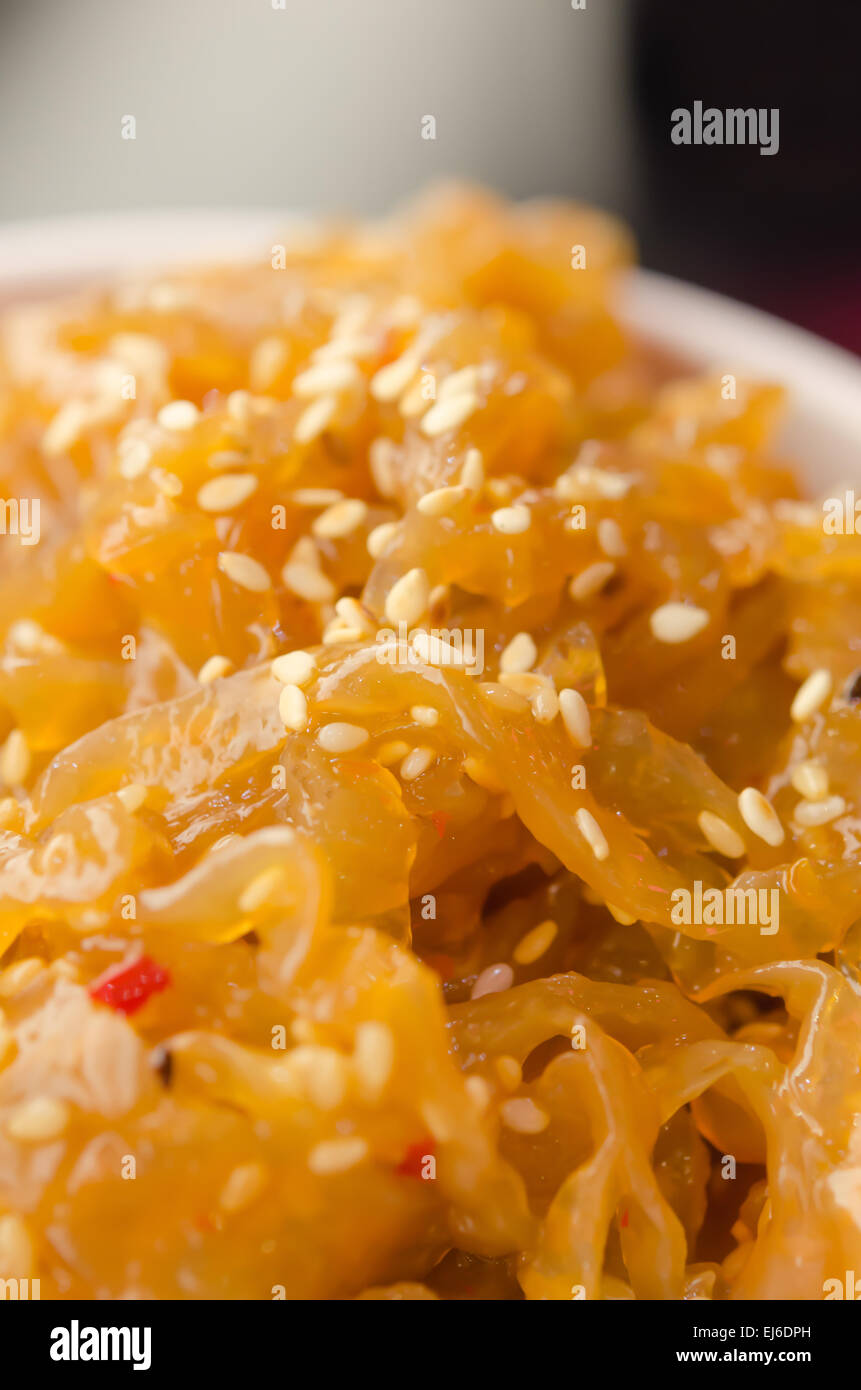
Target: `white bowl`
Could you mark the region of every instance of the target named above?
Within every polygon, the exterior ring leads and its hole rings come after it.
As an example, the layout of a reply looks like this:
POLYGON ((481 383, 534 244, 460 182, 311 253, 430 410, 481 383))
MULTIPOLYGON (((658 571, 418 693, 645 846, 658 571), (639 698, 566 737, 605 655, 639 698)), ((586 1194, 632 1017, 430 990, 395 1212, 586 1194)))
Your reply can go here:
MULTIPOLYGON (((635 270, 626 279, 617 302, 620 315, 634 332, 701 368, 776 381, 789 389, 790 402, 781 442, 798 462, 813 495, 858 477, 861 466, 861 360, 810 334, 745 305, 649 271, 635 270)), ((70 217, 0 226, 0 302, 50 293, 71 285, 119 273, 216 260, 271 255, 271 247, 310 219, 260 208, 242 213, 214 209, 70 217)))

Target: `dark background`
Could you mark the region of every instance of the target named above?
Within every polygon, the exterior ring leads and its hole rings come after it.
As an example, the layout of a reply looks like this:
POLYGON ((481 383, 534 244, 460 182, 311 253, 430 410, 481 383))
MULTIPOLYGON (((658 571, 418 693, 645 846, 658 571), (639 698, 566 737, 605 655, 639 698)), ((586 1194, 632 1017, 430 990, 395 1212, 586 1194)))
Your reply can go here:
POLYGON ((631 77, 635 100, 638 161, 641 166, 636 224, 645 261, 656 268, 717 288, 801 323, 819 333, 861 352, 861 3, 857 0, 828 0, 823 5, 791 0, 727 0, 719 5, 681 0, 636 0, 629 31, 631 77), (667 140, 668 113, 698 99, 713 107, 779 108, 780 142, 778 154, 762 157, 756 147, 676 146, 667 140))

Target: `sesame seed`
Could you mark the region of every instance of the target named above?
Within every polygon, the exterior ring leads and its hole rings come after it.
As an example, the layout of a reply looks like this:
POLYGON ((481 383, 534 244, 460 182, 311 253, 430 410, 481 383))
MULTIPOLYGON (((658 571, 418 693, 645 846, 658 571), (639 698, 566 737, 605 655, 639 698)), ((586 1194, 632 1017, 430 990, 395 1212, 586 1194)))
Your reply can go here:
POLYGON ((336 1109, 343 1101, 348 1082, 347 1060, 335 1049, 308 1043, 295 1048, 284 1058, 282 1074, 285 1082, 303 1097, 311 1100, 313 1104, 324 1110, 336 1109))
POLYGON ((392 740, 381 745, 375 755, 378 762, 382 765, 387 767, 405 758, 410 751, 410 746, 405 740, 392 740))
POLYGON ((271 586, 270 576, 264 567, 250 556, 238 552, 222 551, 217 556, 217 566, 226 577, 239 586, 252 592, 259 593, 267 591, 271 586))
POLYGON ((368 612, 358 600, 351 596, 343 596, 337 600, 334 606, 339 619, 350 624, 355 628, 370 635, 374 630, 374 625, 371 620, 368 612))
POLYGON ((533 672, 504 672, 500 674, 499 684, 531 700, 548 678, 541 674, 533 672))
POLYGON ((238 899, 238 909, 244 915, 249 915, 270 904, 278 890, 284 885, 285 871, 282 865, 273 865, 254 876, 244 888, 238 899))
POLYGON ((0 799, 0 829, 8 829, 15 823, 18 817, 19 803, 13 796, 0 799))
POLYGON ((426 390, 425 375, 418 377, 400 399, 398 405, 399 412, 404 419, 412 419, 424 415, 428 410, 428 398, 426 390))
POLYGON ((376 1021, 364 1021, 357 1026, 355 1035, 354 1062, 366 1099, 376 1100, 383 1091, 391 1076, 395 1055, 395 1040, 391 1029, 384 1023, 376 1021))
POLYGON ((417 503, 417 510, 426 516, 437 517, 448 514, 467 494, 467 489, 462 486, 443 486, 430 491, 422 496, 417 503))
POLYGON ((318 539, 338 539, 348 536, 360 526, 365 519, 368 510, 367 503, 357 498, 346 498, 329 507, 313 521, 311 528, 312 532, 318 539))
POLYGON ((190 400, 176 400, 168 403, 159 410, 156 418, 158 423, 162 428, 173 431, 186 431, 192 429, 200 419, 200 411, 190 400))
POLYGON ((464 1083, 465 1089, 481 1112, 487 1109, 492 1098, 491 1088, 485 1079, 477 1075, 470 1075, 465 1078, 464 1083))
POLYGON ((507 1054, 502 1054, 495 1061, 495 1069, 502 1085, 509 1090, 515 1090, 522 1083, 522 1067, 515 1057, 507 1054))
POLYGON ((604 861, 609 855, 609 845, 601 828, 594 816, 585 808, 579 808, 575 815, 575 825, 589 846, 597 860, 604 861))
POLYGON ((559 711, 559 700, 552 677, 534 672, 500 672, 499 684, 530 700, 532 714, 538 723, 550 723, 559 711))
POLYGON ((813 827, 826 824, 844 815, 846 811, 846 802, 841 796, 833 795, 817 801, 802 800, 795 806, 793 814, 795 821, 803 827, 813 827))
POLYGON ((415 747, 404 759, 399 770, 400 777, 405 781, 411 781, 416 779, 429 769, 437 754, 433 748, 425 746, 415 747))
POLYGON ((555 921, 548 919, 534 927, 521 938, 513 953, 513 957, 516 963, 526 965, 534 963, 547 951, 558 933, 558 928, 555 921))
POLYGON ((40 625, 33 620, 24 618, 16 620, 10 625, 7 635, 8 644, 27 655, 39 653, 45 633, 40 625))
POLYGON ((226 468, 234 468, 248 462, 248 455, 236 450, 218 450, 209 455, 206 461, 209 468, 215 470, 220 470, 226 468))
POLYGON ((472 491, 479 491, 484 484, 485 476, 483 459, 479 450, 471 447, 466 454, 460 475, 461 485, 472 491))
POLYGON ((233 1214, 248 1207, 259 1196, 266 1184, 268 1176, 267 1169, 260 1163, 241 1164, 232 1170, 219 1196, 218 1203, 223 1211, 233 1214))
POLYGON ((271 673, 276 680, 285 685, 292 685, 302 687, 308 684, 316 673, 317 667, 316 659, 309 653, 303 650, 297 650, 274 658, 270 665, 271 673))
POLYGON ((149 445, 141 439, 131 438, 119 442, 118 450, 118 471, 123 478, 130 481, 144 474, 152 461, 152 451, 149 445))
POLYGON ((521 504, 499 508, 491 514, 491 521, 493 526, 498 532, 508 535, 521 534, 529 529, 531 522, 531 515, 527 507, 521 504))
POLYGON ((0 748, 0 781, 9 787, 18 786, 26 780, 30 769, 31 761, 30 748, 22 731, 16 728, 12 730, 0 748))
POLYGON ((345 359, 318 363, 295 377, 293 384, 293 393, 300 398, 315 398, 324 393, 334 393, 351 389, 363 381, 362 375, 355 362, 345 359))
POLYGON ((437 394, 438 401, 442 401, 459 396, 470 391, 475 391, 479 380, 478 367, 471 365, 452 373, 440 383, 437 394))
POLYGON ((385 437, 378 437, 371 442, 368 453, 368 462, 375 487, 381 497, 394 497, 398 489, 396 471, 396 463, 399 456, 399 450, 392 440, 385 437))
POLYGON ((614 558, 618 558, 626 555, 627 549, 621 529, 618 523, 613 518, 603 518, 598 522, 597 533, 598 544, 603 553, 614 558))
POLYGON ((366 639, 369 634, 366 627, 352 625, 339 618, 334 618, 326 627, 322 635, 322 645, 329 646, 346 643, 355 643, 366 639))
POLYGON ((377 351, 377 341, 373 336, 356 333, 349 336, 337 334, 333 330, 333 337, 314 351, 311 356, 315 362, 323 362, 338 361, 351 358, 359 359, 371 356, 377 351))
POLYGON ((234 663, 224 655, 212 655, 203 665, 198 672, 197 679, 200 684, 208 684, 217 679, 222 678, 234 670, 234 663))
POLYGON ((302 561, 289 560, 283 567, 281 577, 286 588, 300 598, 313 603, 326 603, 332 600, 336 591, 334 583, 316 566, 302 561))
POLYGON ((249 391, 242 389, 238 389, 229 393, 226 400, 226 410, 231 421, 241 427, 247 427, 251 411, 252 398, 249 391))
POLYGON ((513 983, 514 975, 511 965, 503 962, 490 965, 481 971, 475 981, 471 991, 470 999, 477 999, 487 995, 504 991, 510 988, 513 983))
POLYGON ((822 765, 812 760, 806 760, 796 765, 793 769, 791 775, 791 783, 794 789, 806 800, 817 801, 826 797, 829 789, 829 779, 827 771, 822 765))
POLYGON ((546 1129, 549 1123, 549 1116, 527 1097, 505 1099, 500 1106, 500 1117, 504 1125, 511 1130, 525 1134, 537 1134, 546 1129))
POLYGON ((89 413, 84 401, 72 400, 65 403, 51 421, 42 436, 42 452, 48 457, 56 457, 65 453, 76 443, 87 424, 89 413))
POLYGON ((679 602, 668 602, 652 612, 649 619, 651 631, 656 640, 666 644, 678 644, 688 641, 704 629, 710 621, 710 616, 707 610, 679 602))
POLYGON ((183 482, 177 475, 162 468, 158 467, 152 469, 150 477, 153 483, 159 492, 164 496, 170 498, 175 498, 181 495, 183 491, 183 482))
POLYGON ((317 743, 328 752, 335 753, 343 753, 355 750, 367 743, 369 736, 368 731, 359 726, 344 722, 334 722, 322 727, 317 734, 317 743))
POLYGON ((224 473, 204 483, 197 493, 197 504, 202 510, 216 513, 230 511, 248 499, 257 490, 258 480, 253 474, 224 473))
POLYGON ((281 339, 268 336, 255 345, 249 360, 249 381, 253 391, 264 392, 271 387, 282 371, 288 360, 287 348, 281 339))
POLYGON ((420 354, 408 350, 399 358, 379 369, 370 380, 370 392, 374 399, 381 403, 391 403, 398 399, 408 387, 416 374, 420 361, 420 354))
POLYGON ((737 831, 719 816, 707 810, 703 810, 698 814, 697 821, 700 829, 711 847, 721 854, 731 858, 738 858, 745 854, 746 847, 744 841, 737 831))
POLYGON ((345 1171, 357 1165, 367 1156, 368 1146, 365 1140, 357 1136, 353 1137, 319 1142, 310 1152, 308 1158, 308 1166, 316 1175, 326 1175, 345 1171))
POLYGON ((569 586, 570 595, 575 601, 582 602, 598 593, 606 584, 615 572, 615 565, 609 561, 600 561, 592 564, 571 579, 569 586))
POLYGON ((739 811, 745 823, 752 832, 771 846, 776 847, 783 843, 785 836, 783 827, 772 805, 764 795, 754 788, 748 786, 738 796, 739 811))
POLYGON ((530 671, 537 659, 537 650, 535 642, 528 632, 520 632, 511 639, 502 652, 500 659, 500 671, 507 673, 521 673, 530 671))
POLYGON ((298 732, 306 727, 308 715, 308 706, 306 696, 299 686, 291 684, 285 684, 282 689, 279 698, 279 713, 285 728, 298 732))
POLYGON ((420 427, 422 433, 428 438, 435 438, 463 424, 478 409, 479 399, 475 391, 468 391, 437 401, 423 416, 420 427))
POLYGON ((793 722, 802 723, 819 709, 831 695, 833 684, 831 673, 825 668, 818 668, 810 674, 796 692, 790 711, 793 722))
POLYGON ((45 964, 41 958, 35 957, 28 957, 17 961, 0 972, 0 998, 12 998, 26 988, 44 972, 45 964))
POLYGON ((366 545, 369 554, 375 559, 380 558, 387 548, 389 544, 399 532, 400 522, 393 521, 382 523, 376 527, 368 534, 366 545))
POLYGON ((389 621, 396 623, 404 622, 409 626, 417 622, 427 608, 430 587, 427 575, 422 568, 413 568, 396 581, 388 593, 385 603, 385 614, 389 621))
POLYGON ((549 677, 542 677, 540 685, 533 695, 531 701, 531 710, 533 717, 538 724, 549 724, 556 716, 559 709, 558 696, 553 683, 549 677))
POLYGON ((344 495, 340 490, 329 488, 307 488, 296 490, 292 495, 292 500, 296 505, 309 508, 330 507, 343 500, 344 495))
POLYGON ((63 643, 43 629, 35 620, 23 618, 12 622, 8 630, 7 637, 8 645, 24 655, 59 655, 65 650, 63 643))
POLYGON ((523 695, 501 683, 487 682, 480 682, 478 688, 483 696, 495 707, 505 711, 520 713, 524 710, 526 703, 523 695))
POLYGON ((591 500, 620 500, 625 497, 632 487, 633 479, 628 475, 610 473, 586 464, 576 463, 559 477, 554 484, 554 491, 562 500, 576 502, 591 500))
POLYGON ((474 756, 469 756, 464 759, 463 769, 470 780, 483 789, 494 794, 502 794, 508 789, 494 772, 493 768, 486 761, 474 756))
POLYGON ((62 1100, 46 1096, 36 1096, 17 1105, 7 1120, 6 1129, 11 1138, 20 1142, 33 1143, 45 1142, 58 1137, 64 1132, 69 1120, 69 1108, 62 1100))
POLYGON ((418 705, 413 705, 410 709, 411 718, 417 723, 424 727, 433 727, 437 725, 439 721, 439 712, 434 706, 418 705))
POLYGON ((323 395, 312 400, 299 417, 294 430, 294 438, 297 444, 310 444, 324 431, 331 421, 337 408, 337 398, 333 395, 323 395))
POLYGON ((142 807, 147 797, 147 788, 139 783, 131 783, 119 789, 116 794, 121 803, 128 812, 132 814, 142 807))
POLYGON ((433 667, 450 667, 461 670, 468 665, 470 660, 465 651, 435 634, 419 631, 411 635, 410 644, 418 660, 433 667))
POLYGON ((573 745, 578 748, 590 748, 592 743, 591 722, 589 708, 581 693, 574 689, 566 688, 559 693, 559 707, 566 732, 573 745))

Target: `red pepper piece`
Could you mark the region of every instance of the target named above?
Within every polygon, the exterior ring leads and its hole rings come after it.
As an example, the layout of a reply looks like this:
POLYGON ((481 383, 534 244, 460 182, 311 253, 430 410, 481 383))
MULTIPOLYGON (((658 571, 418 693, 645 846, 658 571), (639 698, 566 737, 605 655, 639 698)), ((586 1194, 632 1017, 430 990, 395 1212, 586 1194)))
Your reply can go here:
POLYGON ((152 994, 162 991, 170 984, 170 973, 146 955, 138 958, 129 965, 118 969, 89 990, 91 997, 128 1016, 136 1012, 145 1004, 152 994))
POLYGON ((449 817, 447 812, 441 811, 436 811, 431 814, 431 818, 436 829, 439 838, 442 838, 446 832, 447 821, 449 817))
POLYGON ((432 1156, 435 1150, 432 1139, 424 1139, 409 1145, 402 1160, 395 1170, 398 1175, 414 1178, 421 1178, 423 1163, 427 1156, 432 1156))

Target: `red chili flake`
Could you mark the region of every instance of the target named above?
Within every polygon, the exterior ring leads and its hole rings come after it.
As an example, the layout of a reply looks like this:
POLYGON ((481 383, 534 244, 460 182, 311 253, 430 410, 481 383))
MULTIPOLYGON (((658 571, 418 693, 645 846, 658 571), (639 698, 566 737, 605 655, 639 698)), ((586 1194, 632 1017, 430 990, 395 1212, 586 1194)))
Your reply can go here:
POLYGON ((620 1226, 624 1228, 628 1226, 629 1220, 629 1214, 627 1208, 622 1214, 620 1221, 620 1226))
POLYGON ((90 989, 91 997, 128 1016, 138 1011, 147 1001, 151 995, 167 988, 170 983, 170 973, 146 955, 138 958, 129 965, 121 967, 90 989))
POLYGON ((449 813, 442 811, 436 811, 431 814, 431 818, 436 829, 439 839, 445 835, 447 824, 449 817, 449 813))
POLYGON ((399 1175, 414 1178, 421 1178, 424 1160, 429 1156, 433 1156, 434 1152, 433 1139, 425 1138, 409 1145, 403 1158, 394 1171, 399 1175))

